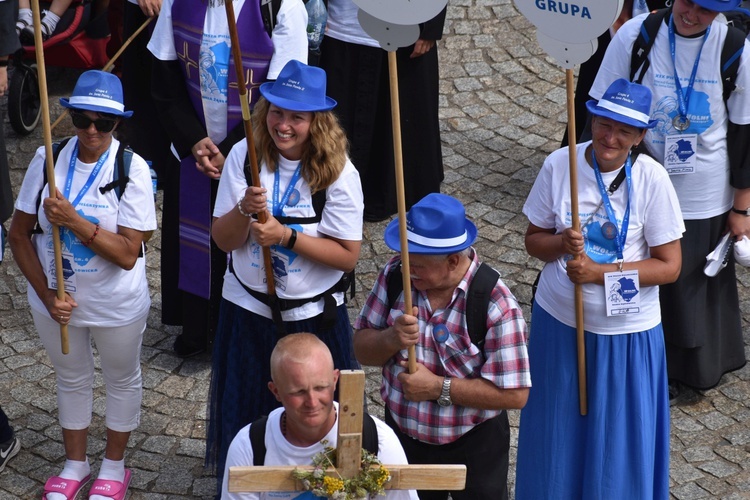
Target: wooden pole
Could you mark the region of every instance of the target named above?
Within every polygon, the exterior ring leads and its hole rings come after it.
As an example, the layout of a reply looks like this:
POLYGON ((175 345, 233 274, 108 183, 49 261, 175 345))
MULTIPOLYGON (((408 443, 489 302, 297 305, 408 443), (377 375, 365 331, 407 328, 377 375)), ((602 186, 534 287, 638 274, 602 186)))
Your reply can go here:
MULTIPOLYGON (((400 118, 397 59, 395 51, 388 51, 388 57, 391 103, 395 174, 401 255, 404 307, 404 314, 412 314, 412 302, 408 245, 406 220, 405 197, 400 118)), ((409 346, 408 351, 408 365, 409 373, 414 373, 416 369, 416 351, 414 346, 409 346)))
MULTIPOLYGON (((577 165, 576 150, 575 112, 574 99, 574 75, 572 69, 566 69, 566 78, 569 151, 569 169, 571 202, 572 228, 576 231, 581 231, 578 209, 577 165)), ((576 283, 574 288, 575 294, 576 331, 578 366, 579 406, 581 415, 587 415, 586 360, 583 318, 584 320, 582 286, 576 283)), ((581 259, 583 255, 577 255, 575 259, 581 259)))
MULTIPOLYGON (((31 2, 34 30, 35 47, 42 116, 43 132, 45 146, 46 168, 50 196, 54 198, 56 191, 50 121, 49 102, 43 48, 43 43, 41 31, 41 18, 39 0, 32 0, 31 2)), ((52 224, 52 235, 57 286, 57 297, 60 301, 65 299, 64 281, 62 259, 62 247, 60 237, 59 226, 52 224)), ((63 354, 69 354, 68 325, 60 324, 61 348, 63 354)))
MULTIPOLYGON (((235 66, 244 127, 250 164, 252 186, 260 187, 259 169, 253 136, 250 108, 242 61, 238 35, 232 0, 224 1, 231 42, 231 49, 235 66)), ((262 247, 267 285, 267 292, 269 296, 275 296, 275 282, 270 251, 269 247, 262 247)), ((267 222, 266 210, 258 213, 258 222, 263 223, 267 222)))
MULTIPOLYGON (((148 25, 155 17, 150 17, 125 41, 121 47, 105 65, 102 69, 102 71, 109 72, 114 66, 115 61, 119 58, 129 45, 148 25)), ((51 126, 52 131, 63 120, 67 113, 62 113, 51 126)))

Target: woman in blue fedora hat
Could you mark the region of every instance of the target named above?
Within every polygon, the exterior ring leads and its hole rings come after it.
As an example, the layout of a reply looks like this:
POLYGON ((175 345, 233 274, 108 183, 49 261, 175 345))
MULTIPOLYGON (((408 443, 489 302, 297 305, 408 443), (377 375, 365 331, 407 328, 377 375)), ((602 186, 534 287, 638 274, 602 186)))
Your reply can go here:
POLYGON ((250 174, 245 171, 247 148, 245 140, 236 144, 228 156, 219 185, 212 234, 217 245, 231 255, 231 263, 224 281, 220 318, 214 347, 208 446, 209 459, 215 459, 221 477, 228 445, 241 428, 279 405, 266 386, 270 378, 270 354, 279 335, 303 331, 315 333, 329 346, 338 369, 354 369, 351 339, 352 333, 344 301, 344 293, 348 286, 346 278, 356 265, 361 245, 363 201, 359 175, 347 156, 347 139, 332 111, 337 102, 325 95, 326 77, 324 70, 293 60, 285 65, 276 81, 263 84, 260 88, 261 98, 253 110, 253 132, 263 188, 250 187, 250 174), (267 294, 262 248, 270 249, 278 301, 272 304, 267 294), (266 211, 267 221, 262 224, 257 221, 256 214, 266 211))
MULTIPOLYGON (((706 276, 703 271, 707 256, 727 232, 736 240, 750 235, 750 94, 750 45, 742 32, 726 25, 720 18, 741 6, 741 0, 676 0, 659 28, 648 56, 650 66, 635 76, 655 94, 649 113, 659 123, 645 135, 644 143, 652 155, 666 167, 677 193, 686 227, 682 245, 683 264, 678 281, 661 288, 661 303, 671 395, 677 403, 697 400, 696 391, 709 389, 719 384, 724 374, 742 368, 746 360, 734 259, 730 257, 726 267, 714 277, 706 276), (725 88, 721 61, 734 59, 738 63, 733 89, 725 88), (731 58, 725 58, 722 51, 731 46, 731 58)), ((642 24, 635 19, 632 24, 626 24, 612 41, 590 93, 597 100, 613 79, 629 77, 632 47, 642 24)))
POLYGON ((142 390, 140 363, 140 351, 150 305, 150 298, 145 272, 144 241, 156 227, 151 176, 146 162, 134 153, 130 159, 125 185, 117 183, 123 178, 119 162, 125 161, 125 153, 120 154, 120 143, 111 136, 121 120, 132 114, 124 109, 121 83, 115 75, 100 71, 87 71, 79 77, 71 97, 59 100, 69 111, 76 135, 65 143, 57 145, 55 175, 56 192, 50 194, 45 171, 45 147, 39 148, 26 173, 16 203, 10 231, 10 242, 16 262, 28 281, 28 297, 35 326, 56 371, 58 408, 66 459, 62 472, 46 481, 43 497, 49 500, 74 499, 90 479, 90 469, 86 451, 88 428, 91 422, 95 368, 90 340, 96 343, 106 388, 106 416, 107 436, 104 460, 89 493, 94 500, 124 499, 132 473, 124 467, 124 453, 130 434, 139 425, 142 390), (51 229, 53 224, 60 228, 66 297, 61 301, 56 294, 56 275, 52 250, 51 229), (69 354, 61 354, 60 325, 67 325, 69 332, 69 354))
POLYGON ((612 83, 600 100, 587 102, 592 124, 592 141, 579 144, 574 152, 565 147, 549 155, 542 167, 523 209, 529 220, 525 243, 529 254, 545 262, 533 303, 529 350, 533 386, 520 420, 517 470, 516 499, 600 499, 613 498, 667 499, 669 495, 669 410, 664 340, 661 324, 658 286, 676 280, 681 266, 680 240, 684 227, 676 195, 664 168, 649 156, 632 152, 655 122, 650 119, 651 91, 646 87, 620 79, 612 83), (581 285, 583 294, 588 415, 580 416, 578 389, 574 285, 581 285), (576 154, 581 232, 572 229, 568 154, 576 154))

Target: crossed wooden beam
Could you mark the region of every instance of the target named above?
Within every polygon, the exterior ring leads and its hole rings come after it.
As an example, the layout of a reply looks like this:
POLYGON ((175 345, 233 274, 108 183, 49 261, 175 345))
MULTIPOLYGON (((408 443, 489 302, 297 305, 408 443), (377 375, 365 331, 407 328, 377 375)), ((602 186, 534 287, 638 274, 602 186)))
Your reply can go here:
MULTIPOLYGON (((326 474, 335 477, 352 478, 359 472, 361 456, 363 405, 365 374, 360 370, 341 370, 339 382, 339 420, 337 450, 337 470, 329 469, 326 474)), ((412 489, 423 490, 464 490, 466 480, 466 465, 385 465, 392 479, 386 484, 385 489, 402 490, 412 489)), ((313 466, 236 466, 230 468, 228 490, 233 493, 257 492, 304 491, 304 486, 291 474, 295 469, 312 470, 313 466)))

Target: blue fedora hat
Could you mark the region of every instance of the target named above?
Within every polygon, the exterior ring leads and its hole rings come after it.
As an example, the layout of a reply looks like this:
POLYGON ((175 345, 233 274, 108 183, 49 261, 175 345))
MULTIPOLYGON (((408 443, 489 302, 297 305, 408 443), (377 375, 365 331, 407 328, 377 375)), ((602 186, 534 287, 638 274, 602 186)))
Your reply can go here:
POLYGON ((741 0, 693 0, 693 2, 701 7, 716 12, 726 12, 735 10, 739 8, 742 2, 741 0))
POLYGON ((335 100, 325 95, 326 89, 326 72, 320 68, 309 66, 296 60, 290 60, 281 71, 275 81, 265 83, 260 86, 260 92, 268 101, 281 108, 293 111, 326 111, 333 108, 338 104, 335 100))
MULTIPOLYGON (((407 236, 409 253, 444 255, 455 253, 471 246, 477 238, 477 228, 465 215, 465 209, 460 201, 448 195, 437 193, 427 195, 414 205, 407 214, 407 236)), ((387 246, 396 251, 401 251, 399 233, 398 220, 394 219, 387 227, 384 234, 384 239, 387 246)))
POLYGON ((118 77, 110 73, 98 70, 90 70, 81 74, 70 98, 60 98, 60 104, 67 108, 112 114, 117 116, 126 118, 132 116, 133 112, 124 110, 124 105, 122 85, 118 77))
POLYGON ((611 119, 615 121, 639 128, 652 128, 657 124, 657 120, 650 120, 650 111, 652 99, 652 94, 649 88, 641 84, 633 83, 621 78, 612 83, 599 101, 590 100, 585 104, 590 114, 611 119))

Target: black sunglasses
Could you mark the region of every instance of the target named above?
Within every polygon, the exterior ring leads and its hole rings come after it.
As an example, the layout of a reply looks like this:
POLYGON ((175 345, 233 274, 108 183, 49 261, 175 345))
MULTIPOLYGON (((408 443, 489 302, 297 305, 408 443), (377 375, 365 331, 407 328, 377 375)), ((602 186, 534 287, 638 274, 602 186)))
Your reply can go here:
POLYGON ((92 123, 93 123, 97 131, 105 133, 111 132, 114 128, 118 120, 114 119, 102 118, 92 119, 87 115, 81 112, 71 111, 70 113, 74 127, 78 129, 88 129, 92 123))

